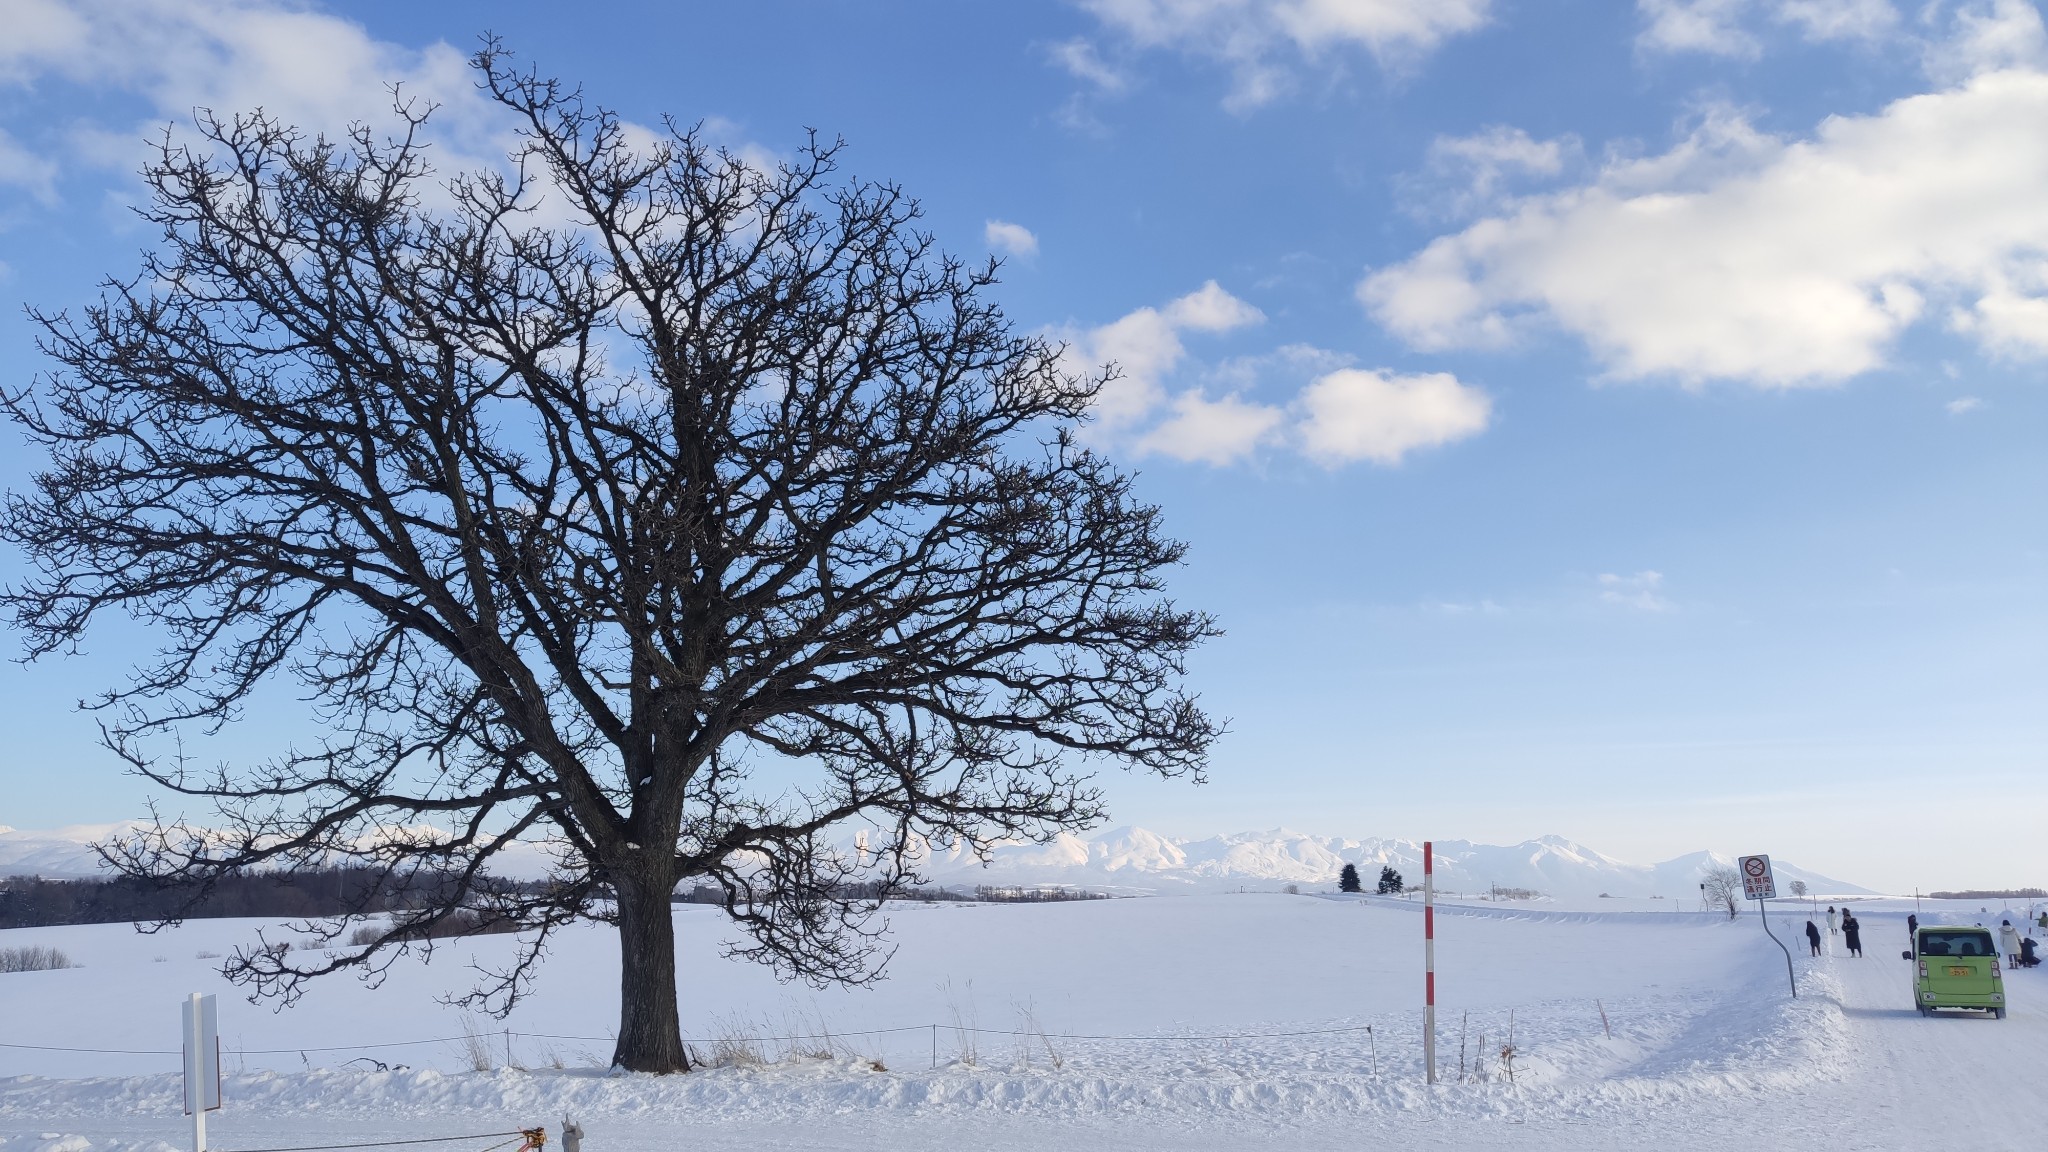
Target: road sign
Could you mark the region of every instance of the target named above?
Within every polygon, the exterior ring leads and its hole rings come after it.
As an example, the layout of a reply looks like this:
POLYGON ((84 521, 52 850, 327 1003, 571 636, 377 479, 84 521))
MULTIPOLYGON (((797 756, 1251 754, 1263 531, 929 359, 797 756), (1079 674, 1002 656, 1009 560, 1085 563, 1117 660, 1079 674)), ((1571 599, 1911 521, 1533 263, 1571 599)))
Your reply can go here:
POLYGON ((1745 898, 1759 900, 1776 898, 1774 879, 1768 855, 1753 855, 1739 858, 1739 867, 1742 877, 1745 898))

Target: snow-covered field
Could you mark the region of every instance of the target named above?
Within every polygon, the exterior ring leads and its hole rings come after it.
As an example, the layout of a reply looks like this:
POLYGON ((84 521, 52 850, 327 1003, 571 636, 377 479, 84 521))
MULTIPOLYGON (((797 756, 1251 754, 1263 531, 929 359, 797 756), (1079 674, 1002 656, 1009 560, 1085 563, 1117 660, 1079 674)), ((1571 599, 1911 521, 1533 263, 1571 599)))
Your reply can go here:
MULTIPOLYGON (((686 1033, 694 1037, 766 1036, 749 1047, 773 1061, 664 1078, 607 1075, 601 1068, 616 1012, 613 941, 595 926, 560 939, 533 999, 504 1023, 465 1017, 436 998, 467 986, 466 964, 504 957, 510 941, 492 937, 444 949, 428 968, 404 962, 379 990, 333 980, 284 1012, 245 1003, 199 957, 253 937, 252 921, 197 922, 151 937, 119 925, 0 931, 0 946, 56 945, 82 968, 0 976, 0 1044, 135 1050, 127 1055, 0 1047, 0 1152, 138 1152, 185 1146, 174 1056, 179 998, 192 991, 220 993, 229 1105, 210 1122, 214 1148, 236 1150, 494 1132, 578 1118, 592 1152, 668 1148, 1356 1148, 1362 1143, 1428 1148, 2023 1148, 2040 1144, 2048 1057, 2048 972, 2010 972, 2008 1020, 1954 1014, 1923 1020, 1911 1006, 1902 920, 1912 901, 1858 900, 1868 956, 1795 957, 1802 998, 1786 996, 1784 956, 1746 919, 1668 911, 1669 901, 1450 907, 1439 916, 1439 1088, 1422 1086, 1419 910, 1403 902, 1263 893, 1030 905, 919 905, 894 910, 892 979, 870 990, 815 992, 718 958, 719 913, 695 906, 678 910, 686 1033), (479 1033, 497 1068, 469 1071, 464 1027, 479 1033), (1498 1058, 1513 1019, 1513 1081, 1498 1058)), ((1780 905, 1773 918, 1788 941, 1804 919, 1780 905)), ((1963 923, 1987 918, 1972 906, 1936 914, 1963 923)))

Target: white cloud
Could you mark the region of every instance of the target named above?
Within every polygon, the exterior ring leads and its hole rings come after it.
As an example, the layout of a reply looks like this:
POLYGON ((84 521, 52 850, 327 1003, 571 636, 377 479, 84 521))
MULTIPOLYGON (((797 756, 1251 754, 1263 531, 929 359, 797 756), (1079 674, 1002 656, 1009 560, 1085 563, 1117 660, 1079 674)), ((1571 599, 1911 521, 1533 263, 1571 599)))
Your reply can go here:
POLYGON ((1225 104, 1241 110, 1269 102, 1287 89, 1297 57, 1313 62, 1332 49, 1363 47, 1384 65, 1399 67, 1428 53, 1448 37, 1476 29, 1487 22, 1492 0, 1082 0, 1083 5, 1113 33, 1137 48, 1177 50, 1223 62, 1233 73, 1233 88, 1225 104))
POLYGON ((985 226, 985 241, 992 248, 1013 256, 1024 257, 1035 255, 1038 249, 1038 239, 1030 230, 1021 225, 1001 220, 988 220, 985 226))
POLYGON ((90 39, 90 30, 82 13, 61 0, 13 0, 6 13, 7 35, 0 39, 0 82, 19 84, 30 82, 47 67, 47 62, 54 59, 75 59, 85 54, 85 45, 90 39))
POLYGON ((444 104, 460 119, 464 107, 482 107, 463 55, 443 42, 417 51, 373 39, 361 26, 334 16, 260 0, 29 0, 26 10, 40 31, 25 38, 10 37, 0 49, 0 75, 22 84, 49 73, 75 82, 145 94, 164 114, 182 116, 198 105, 226 113, 260 106, 285 120, 328 131, 345 128, 352 119, 383 118, 391 105, 386 85, 399 80, 422 97, 444 104))
POLYGON ((1302 448, 1311 457, 1331 466, 1365 459, 1388 467, 1399 463, 1408 452, 1474 436, 1488 427, 1492 403, 1484 392, 1464 384, 1448 373, 1399 376, 1383 370, 1341 369, 1318 378, 1305 389, 1296 405, 1302 415, 1294 428, 1302 448))
POLYGON ((1512 208, 1435 241, 1404 263, 1367 275, 1358 296, 1381 323, 1419 349, 1506 345, 1537 323, 1553 324, 1583 339, 1615 378, 1671 377, 1690 384, 1718 378, 1778 387, 1838 381, 1884 365, 1893 338, 1932 311, 1989 348, 2016 355, 2048 355, 2048 141, 2048 74, 2011 70, 1980 74, 1959 88, 1902 99, 1871 116, 1829 118, 1804 140, 1772 138, 1727 113, 1711 117, 1670 152, 1640 160, 1614 160, 1587 185, 1515 202, 1512 208))
POLYGON ((1097 423, 1114 432, 1131 426, 1157 409, 1167 399, 1161 380, 1181 362, 1186 350, 1179 337, 1182 331, 1222 332, 1263 321, 1263 314, 1253 306, 1231 295, 1212 280, 1199 289, 1160 308, 1142 307, 1113 322, 1079 334, 1070 334, 1071 355, 1087 366, 1114 364, 1121 374, 1104 388, 1096 403, 1097 423))
POLYGON ((56 200, 55 183, 58 169, 55 163, 28 150, 4 130, 0 128, 0 186, 11 186, 21 188, 46 204, 56 200))
POLYGON ((1797 26, 1808 40, 1876 39, 1889 33, 1899 25, 1899 13, 1888 0, 1780 0, 1775 6, 1774 16, 1779 22, 1797 26))
POLYGON ((1265 316, 1256 307, 1230 294, 1211 279, 1201 289, 1172 301, 1166 310, 1167 319, 1176 327, 1209 332, 1222 332, 1262 322, 1265 316))
POLYGON ((1438 136, 1429 146, 1424 173, 1401 181, 1401 196, 1404 207, 1413 215, 1427 219, 1460 219, 1496 206, 1512 184, 1529 177, 1556 177, 1564 171, 1567 162, 1578 157, 1582 147, 1575 135, 1537 141, 1522 129, 1497 125, 1463 137, 1438 136))
POLYGON ((1290 448, 1332 467, 1363 460, 1392 467, 1409 452, 1475 435, 1489 424, 1492 403, 1484 393, 1446 374, 1404 375, 1351 368, 1342 355, 1303 345, 1288 345, 1265 355, 1235 358, 1200 372, 1197 384, 1170 392, 1167 385, 1187 357, 1183 333, 1224 333, 1260 323, 1265 318, 1256 308, 1212 282, 1161 307, 1142 307, 1093 330, 1067 333, 1069 361, 1077 370, 1114 362, 1123 373, 1099 395, 1091 437, 1124 444, 1136 452, 1223 466, 1240 461, 1262 448, 1290 448), (1289 406, 1248 399, 1246 392, 1267 375, 1300 377, 1316 374, 1289 406))
POLYGON ((1051 45, 1048 54, 1052 61, 1070 74, 1107 92, 1122 91, 1127 82, 1124 76, 1104 61, 1093 45, 1086 40, 1078 38, 1051 45))
POLYGON ((377 40, 358 24, 300 6, 266 0, 19 0, 8 6, 8 34, 0 39, 0 81, 26 87, 52 80, 141 97, 153 112, 145 125, 70 124, 63 145, 65 161, 132 171, 142 161, 144 143, 164 120, 186 121, 197 107, 226 116, 259 108, 287 123, 336 137, 354 123, 389 124, 394 82, 407 97, 438 105, 432 130, 442 171, 500 163, 513 138, 505 114, 478 92, 464 54, 443 42, 416 50, 377 40))
POLYGON ((1695 52, 1752 58, 1761 52, 1759 42, 1740 25, 1749 0, 1637 0, 1638 10, 1646 22, 1638 37, 1639 47, 1666 52, 1695 52))
POLYGON ((2014 261, 2006 268, 1988 276, 1985 290, 1971 306, 1952 309, 1947 326, 1953 331, 1978 338, 1995 356, 2020 359, 2048 356, 2048 259, 2036 253, 2030 261, 2014 261))
POLYGON ((1946 34, 1925 46, 1924 65, 1931 76, 1943 82, 1959 81, 1982 72, 2010 68, 2026 68, 2038 71, 2048 65, 2048 33, 2038 9, 2028 0, 1980 0, 1947 10, 1937 1, 1928 8, 1926 19, 1933 23, 1947 16, 1946 34))
POLYGON ((1136 441, 1140 452, 1154 452, 1182 460, 1221 465, 1233 463, 1249 455, 1257 447, 1272 440, 1285 417, 1279 409, 1246 401, 1234 394, 1212 401, 1196 388, 1181 393, 1170 402, 1171 415, 1136 441))
POLYGON ((1980 409, 1984 404, 1978 397, 1962 397, 1948 402, 1943 406, 1950 415, 1962 415, 1980 409))
POLYGON ((1888 0, 1637 0, 1638 12, 1645 21, 1636 41, 1641 49, 1659 52, 1694 52, 1750 59, 1762 54, 1763 44, 1754 27, 1760 17, 1778 25, 1795 27, 1806 41, 1873 40, 1890 34, 1899 24, 1899 13, 1888 0))
POLYGON ((1644 570, 1629 576, 1607 573, 1600 574, 1597 579, 1600 600, 1643 612, 1662 612, 1672 607, 1661 594, 1663 575, 1655 570, 1644 570))

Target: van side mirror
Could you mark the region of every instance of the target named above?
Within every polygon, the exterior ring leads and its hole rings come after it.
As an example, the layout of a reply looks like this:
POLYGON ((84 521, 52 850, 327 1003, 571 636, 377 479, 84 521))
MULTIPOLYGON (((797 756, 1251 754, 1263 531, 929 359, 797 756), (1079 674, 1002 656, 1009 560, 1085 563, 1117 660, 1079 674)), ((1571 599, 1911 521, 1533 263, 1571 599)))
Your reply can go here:
POLYGON ((1902 957, 1910 962, 1913 958, 1913 954, 1911 950, 1907 950, 1901 953, 1902 957))

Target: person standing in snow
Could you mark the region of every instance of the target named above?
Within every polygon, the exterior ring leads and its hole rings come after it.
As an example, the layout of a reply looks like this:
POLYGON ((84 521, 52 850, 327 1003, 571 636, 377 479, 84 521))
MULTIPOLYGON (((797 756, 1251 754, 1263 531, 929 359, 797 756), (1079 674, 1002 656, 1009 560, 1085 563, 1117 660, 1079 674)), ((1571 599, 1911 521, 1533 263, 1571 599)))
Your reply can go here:
POLYGON ((1821 953, 1821 936, 1818 928, 1813 920, 1809 919, 1806 923, 1805 928, 1806 935, 1809 941, 1811 955, 1818 957, 1821 953))
POLYGON ((2021 946, 2019 934, 2009 919, 2002 921, 1999 931, 2000 950, 2008 956, 2008 968, 2019 968, 2021 946))
POLYGON ((1834 935, 1837 931, 1838 918, 1836 909, 1832 905, 1827 908, 1827 920, 1829 935, 1834 935))
POLYGON ((1860 923, 1845 909, 1843 914, 1842 929, 1847 947, 1851 956, 1860 958, 1862 954, 1860 939, 1860 923))

